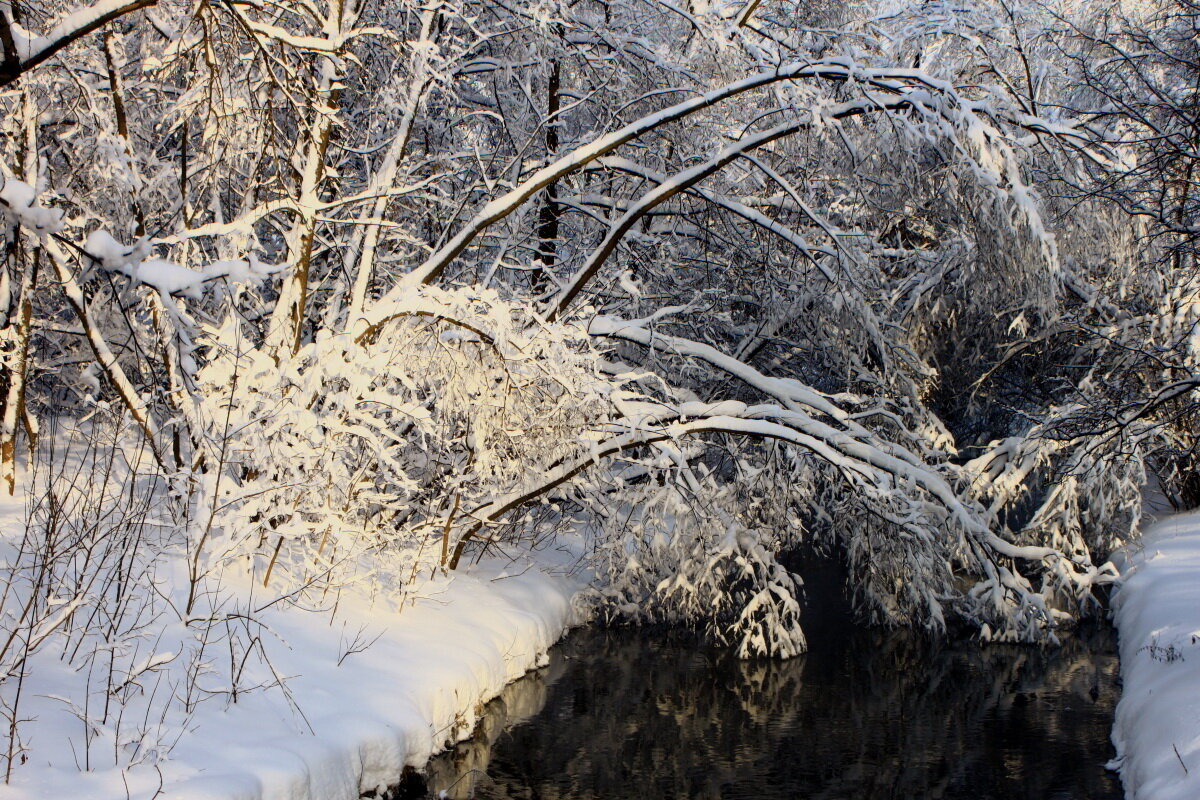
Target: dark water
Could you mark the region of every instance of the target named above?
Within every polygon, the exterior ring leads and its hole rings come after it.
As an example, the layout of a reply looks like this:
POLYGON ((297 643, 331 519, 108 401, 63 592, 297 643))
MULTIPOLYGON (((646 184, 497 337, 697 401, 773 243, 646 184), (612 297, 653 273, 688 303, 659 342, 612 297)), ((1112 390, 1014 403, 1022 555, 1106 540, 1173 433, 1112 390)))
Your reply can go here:
POLYGON ((744 662, 676 635, 633 629, 578 629, 553 650, 551 664, 513 684, 490 707, 474 739, 431 761, 427 773, 430 793, 453 798, 564 798, 608 800, 676 798, 936 798, 1049 800, 1121 798, 1119 779, 1102 766, 1113 755, 1108 737, 1117 694, 1115 636, 1100 626, 1076 632, 1058 649, 930 643, 910 634, 845 627, 820 631, 806 656, 792 660, 744 662))

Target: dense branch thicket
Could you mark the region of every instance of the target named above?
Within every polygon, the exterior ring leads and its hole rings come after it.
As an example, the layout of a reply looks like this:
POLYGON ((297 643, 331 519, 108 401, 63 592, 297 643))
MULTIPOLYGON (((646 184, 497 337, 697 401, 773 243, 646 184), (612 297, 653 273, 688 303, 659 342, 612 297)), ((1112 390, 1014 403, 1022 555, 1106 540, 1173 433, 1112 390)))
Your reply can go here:
MULTIPOLYGON (((966 623, 984 639, 1038 642, 1097 606, 1097 588, 1114 579, 1108 552, 1136 535, 1146 485, 1183 507, 1197 501, 1197 176, 1198 7, 1186 0, 1146 7, 1009 0, 875 4, 537 2, 517 4, 341 0, 255 2, 0 0, 0 461, 6 490, 33 480, 43 425, 71 418, 117 432, 121 480, 166 498, 152 547, 186 565, 183 595, 164 599, 187 624, 204 625, 219 588, 235 572, 289 603, 355 589, 399 597, 419 574, 461 567, 482 552, 572 542, 595 577, 589 600, 601 614, 699 625, 746 656, 800 653, 799 582, 774 560, 780 549, 828 546, 847 561, 860 611, 874 622, 933 629, 966 623)), ((26 557, 8 559, 7 624, 61 625, 50 605, 20 605, 35 569, 38 594, 83 608, 112 602, 89 582, 26 557)), ((142 541, 120 526, 121 570, 153 570, 142 541)), ((0 653, 9 680, 28 656, 0 653)), ((140 520, 144 497, 120 513, 140 520)))

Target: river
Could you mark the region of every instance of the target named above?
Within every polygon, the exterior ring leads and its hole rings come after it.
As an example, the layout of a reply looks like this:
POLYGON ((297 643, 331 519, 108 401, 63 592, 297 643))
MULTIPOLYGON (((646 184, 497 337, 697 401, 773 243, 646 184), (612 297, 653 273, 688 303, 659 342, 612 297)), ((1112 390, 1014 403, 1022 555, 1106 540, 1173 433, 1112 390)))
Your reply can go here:
POLYGON ((510 685, 489 707, 473 739, 433 760, 426 771, 432 797, 628 800, 770 798, 962 798, 966 800, 1118 800, 1120 780, 1103 766, 1113 754, 1109 734, 1117 694, 1118 665, 1112 629, 1092 624, 1068 636, 1061 647, 981 646, 974 641, 934 642, 911 632, 863 629, 852 625, 814 637, 808 654, 788 661, 741 661, 678 632, 628 628, 576 630, 551 651, 550 665, 510 685))

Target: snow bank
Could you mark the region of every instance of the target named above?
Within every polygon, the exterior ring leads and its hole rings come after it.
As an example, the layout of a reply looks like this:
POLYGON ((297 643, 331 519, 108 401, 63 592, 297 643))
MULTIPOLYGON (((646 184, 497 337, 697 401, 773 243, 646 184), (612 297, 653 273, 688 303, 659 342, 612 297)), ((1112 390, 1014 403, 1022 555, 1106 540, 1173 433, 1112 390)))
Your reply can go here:
MULTIPOLYGON (((547 651, 573 622, 571 602, 580 582, 526 564, 495 560, 449 577, 434 577, 400 610, 384 599, 342 597, 334 614, 275 604, 255 616, 272 668, 285 686, 243 690, 234 703, 226 690, 199 698, 185 724, 164 719, 169 736, 147 736, 161 752, 149 752, 125 770, 114 768, 114 747, 129 748, 128 741, 99 728, 85 732, 80 711, 68 698, 85 697, 89 670, 72 670, 51 647, 28 666, 23 689, 21 739, 26 758, 13 772, 11 785, 0 787, 0 798, 18 800, 68 796, 98 800, 153 797, 186 800, 352 800, 364 792, 397 782, 404 766, 422 767, 431 755, 470 735, 484 704, 526 671, 547 663, 547 651), (174 743, 167 752, 158 742, 174 743)), ((179 620, 157 619, 149 639, 156 643, 131 671, 147 695, 185 692, 187 670, 197 662, 178 656, 174 643, 191 632, 179 620)), ((7 537, 21 521, 21 500, 0 499, 0 526, 7 537)), ((117 720, 113 726, 156 728, 149 698, 135 720, 117 720)), ((244 597, 254 589, 248 585, 225 588, 244 597)))
POLYGON ((1118 565, 1126 576, 1115 598, 1115 620, 1119 633, 1123 691, 1116 713, 1113 737, 1127 797, 1138 800, 1195 800, 1200 797, 1200 512, 1167 518, 1153 525, 1118 565))
MULTIPOLYGON (((174 770, 194 774, 167 789, 168 798, 262 798, 266 800, 339 800, 396 782, 404 765, 422 768, 431 755, 470 735, 483 705, 513 680, 547 662, 547 651, 569 626, 571 584, 533 569, 509 578, 494 567, 450 580, 441 593, 387 619, 367 609, 352 611, 347 618, 367 624, 366 640, 380 632, 383 636, 363 652, 350 654, 339 668, 336 662, 356 632, 354 625, 331 627, 311 614, 293 614, 291 630, 275 631, 293 648, 286 667, 294 675, 287 685, 314 733, 296 736, 286 718, 281 725, 252 707, 227 709, 204 724, 172 754, 174 770)), ((261 697, 274 701, 276 718, 281 697, 261 697)))

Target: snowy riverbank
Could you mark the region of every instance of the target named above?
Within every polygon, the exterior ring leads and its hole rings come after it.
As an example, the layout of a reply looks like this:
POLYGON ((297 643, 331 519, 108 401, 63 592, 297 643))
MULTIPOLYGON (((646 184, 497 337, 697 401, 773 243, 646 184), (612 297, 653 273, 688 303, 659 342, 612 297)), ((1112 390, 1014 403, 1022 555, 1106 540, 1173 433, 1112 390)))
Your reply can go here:
POLYGON ((1115 622, 1119 632, 1123 691, 1117 709, 1113 735, 1127 797, 1138 800, 1194 800, 1200 796, 1200 512, 1166 518, 1149 528, 1136 548, 1119 565, 1126 576, 1115 598, 1115 622))
MULTIPOLYGON (((177 620, 153 619, 144 638, 153 645, 120 693, 127 699, 120 715, 106 715, 107 725, 83 724, 101 717, 99 710, 79 707, 86 697, 100 703, 102 679, 90 669, 68 669, 62 655, 70 642, 44 647, 29 664, 22 689, 19 736, 26 757, 0 792, 4 800, 166 798, 194 800, 354 800, 360 793, 395 783, 405 766, 422 767, 431 755, 471 733, 483 704, 516 678, 545 662, 547 652, 572 622, 571 599, 579 584, 562 575, 496 559, 456 575, 429 580, 398 610, 384 599, 345 595, 333 614, 277 604, 258 612, 252 624, 275 680, 253 677, 232 694, 208 664, 246 657, 215 642, 203 659, 177 646, 194 631, 177 620), (197 695, 184 703, 183 692, 197 695)), ((17 502, 3 503, 7 537, 19 519, 17 502)), ((232 596, 254 595, 252 586, 225 586, 232 596)), ((104 658, 97 658, 95 673, 103 672, 104 658)))

